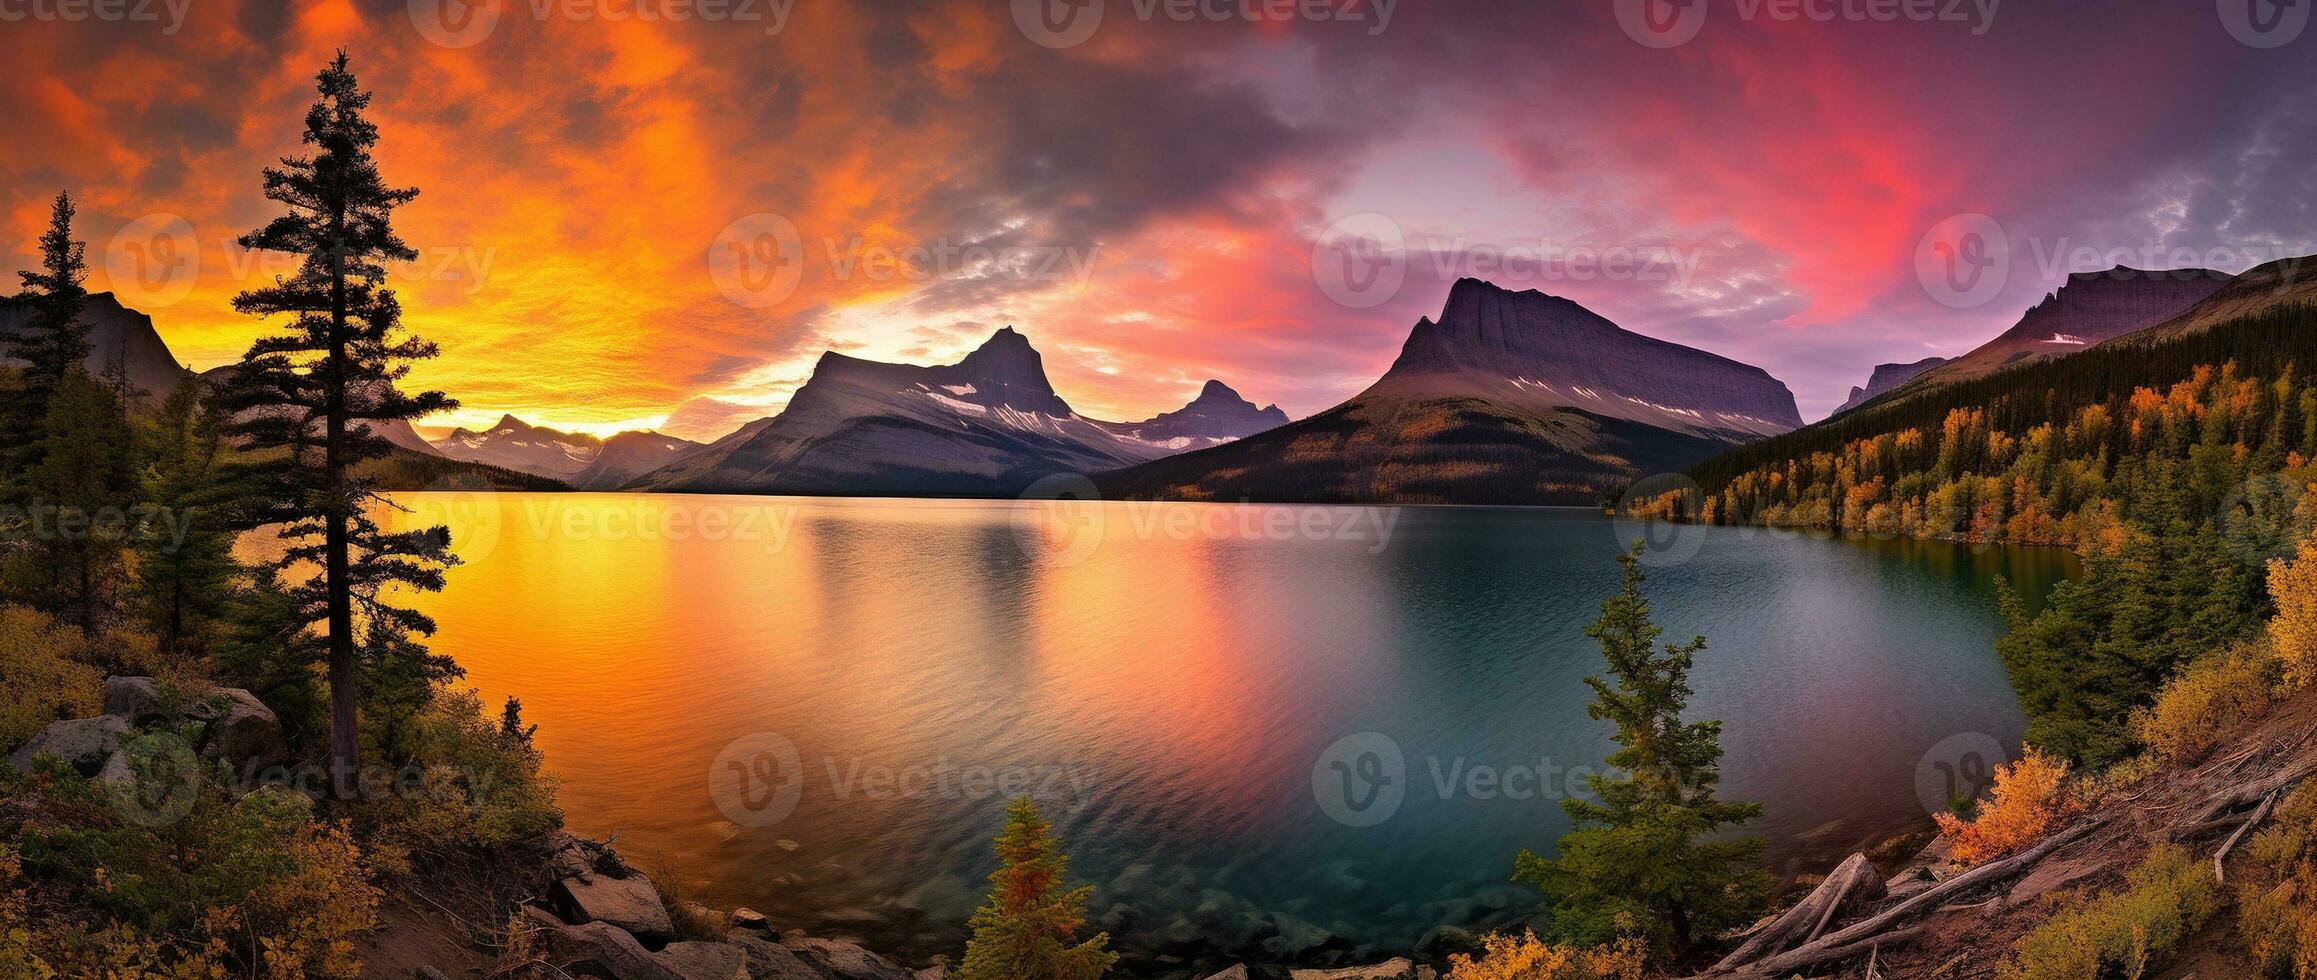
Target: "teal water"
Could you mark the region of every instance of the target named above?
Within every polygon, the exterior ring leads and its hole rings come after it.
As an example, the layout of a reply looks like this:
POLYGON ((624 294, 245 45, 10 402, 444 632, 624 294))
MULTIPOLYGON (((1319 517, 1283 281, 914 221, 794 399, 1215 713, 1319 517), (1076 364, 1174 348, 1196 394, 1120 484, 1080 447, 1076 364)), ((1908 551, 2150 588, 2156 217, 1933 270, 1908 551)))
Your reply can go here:
POLYGON ((1826 540, 1740 529, 1622 527, 1586 511, 1527 509, 1350 509, 1114 504, 1058 516, 1000 502, 550 495, 416 495, 412 522, 450 518, 467 561, 424 606, 442 622, 436 647, 457 657, 487 696, 518 694, 563 785, 572 828, 669 863, 711 904, 746 905, 822 933, 848 933, 919 954, 951 950, 994 862, 987 850, 1010 794, 1028 791, 1054 821, 1076 880, 1097 885, 1092 918, 1140 955, 1404 949, 1438 923, 1497 925, 1532 911, 1538 896, 1506 880, 1520 848, 1547 850, 1567 826, 1557 799, 1610 752, 1607 725, 1587 718, 1584 678, 1602 665, 1584 630, 1616 583, 1621 538, 1653 538, 1648 592, 1669 641, 1703 633, 1691 715, 1724 722, 1725 796, 1763 801, 1773 869, 1818 872, 1848 851, 1929 826, 1928 811, 2015 748, 2024 723, 1993 650, 1996 575, 2038 597, 2073 568, 2065 553, 1919 542, 1826 540))

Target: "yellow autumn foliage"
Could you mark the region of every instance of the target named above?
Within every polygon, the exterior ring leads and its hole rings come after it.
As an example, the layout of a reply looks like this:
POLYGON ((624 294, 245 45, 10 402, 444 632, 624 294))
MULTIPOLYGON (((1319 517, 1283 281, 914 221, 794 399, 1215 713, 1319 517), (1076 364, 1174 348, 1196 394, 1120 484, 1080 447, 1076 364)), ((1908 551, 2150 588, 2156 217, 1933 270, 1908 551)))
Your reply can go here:
POLYGON ((0 608, 0 678, 7 678, 0 686, 0 752, 20 746, 47 725, 58 720, 95 715, 102 706, 102 673, 81 660, 88 643, 77 629, 57 624, 45 614, 19 607, 0 608))
POLYGON ((1645 949, 1637 940, 1625 939, 1611 946, 1587 948, 1548 944, 1529 932, 1518 936, 1500 933, 1484 937, 1484 954, 1478 959, 1461 954, 1450 957, 1449 980, 1640 980, 1645 960, 1645 949))
POLYGON ((1997 768, 1988 796, 1969 822, 1948 814, 1935 815, 1940 831, 1951 840, 1954 859, 1963 865, 1978 865, 2025 848, 2054 828, 2064 818, 2082 810, 2085 805, 2073 782, 2071 766, 2063 759, 2046 755, 2030 747, 2022 759, 1997 768))
POLYGON ((2277 611, 2267 628, 2276 654, 2284 664, 2287 680, 2297 687, 2317 679, 2317 538, 2302 541, 2294 558, 2273 560, 2268 566, 2268 587, 2277 611))

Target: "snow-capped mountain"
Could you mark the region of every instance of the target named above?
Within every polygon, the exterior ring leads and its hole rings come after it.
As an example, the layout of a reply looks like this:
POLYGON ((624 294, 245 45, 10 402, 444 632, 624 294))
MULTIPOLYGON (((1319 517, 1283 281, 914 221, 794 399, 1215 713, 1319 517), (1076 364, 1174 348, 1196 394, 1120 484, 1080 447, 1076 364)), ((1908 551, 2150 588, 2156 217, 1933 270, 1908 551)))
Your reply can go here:
POLYGON ((1285 419, 1276 409, 1258 410, 1218 383, 1183 410, 1140 423, 1113 423, 1079 415, 1052 389, 1039 354, 1022 334, 1007 326, 954 365, 930 366, 884 363, 830 352, 823 355, 810 378, 778 416, 747 426, 688 458, 635 480, 636 489, 840 495, 1013 495, 1050 474, 1099 472, 1213 444, 1285 419))
POLYGON ((479 432, 460 427, 432 445, 443 456, 459 461, 474 462, 567 481, 588 468, 602 452, 605 444, 594 436, 533 426, 507 413, 491 428, 479 432))
POLYGON ((1161 460, 1096 478, 1105 495, 1213 500, 1591 504, 1644 475, 1682 470, 1736 444, 1801 426, 1792 392, 1763 370, 1706 352, 1632 333, 1568 299, 1466 279, 1454 283, 1439 318, 1418 320, 1390 371, 1364 392, 1325 412, 1224 446, 1161 460))
POLYGON ((704 444, 674 437, 655 431, 629 431, 616 434, 603 441, 599 452, 590 464, 567 481, 575 490, 617 491, 644 474, 678 461, 704 448, 704 444))

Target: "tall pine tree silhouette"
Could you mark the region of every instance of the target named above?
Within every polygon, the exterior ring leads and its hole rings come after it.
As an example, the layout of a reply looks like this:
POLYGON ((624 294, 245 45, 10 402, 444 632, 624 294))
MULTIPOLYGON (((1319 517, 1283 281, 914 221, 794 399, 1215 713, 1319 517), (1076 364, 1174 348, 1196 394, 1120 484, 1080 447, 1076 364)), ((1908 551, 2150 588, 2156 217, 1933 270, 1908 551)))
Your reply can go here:
POLYGON ((11 481, 20 479, 38 463, 50 398, 65 374, 80 366, 89 351, 85 326, 79 319, 86 306, 85 243, 73 239, 71 226, 77 211, 68 193, 60 191, 52 202, 50 225, 40 238, 41 270, 18 272, 33 313, 22 336, 18 337, 11 354, 24 362, 17 391, 11 393, 0 413, 0 462, 11 481))
POLYGON ((383 592, 396 585, 439 591, 444 568, 453 563, 446 528, 388 533, 369 516, 370 506, 385 501, 355 468, 392 451, 372 426, 456 407, 440 391, 405 395, 396 387, 414 360, 436 356, 436 346, 399 331, 400 307, 387 281, 386 261, 411 261, 417 254, 392 230, 391 213, 417 196, 417 189, 387 186, 371 153, 380 133, 364 113, 370 103, 342 52, 318 76, 319 97, 308 110, 303 141, 317 149, 312 156, 289 157, 263 172, 264 195, 287 209, 267 225, 238 239, 242 247, 300 255, 296 274, 234 297, 235 310, 260 318, 288 317, 287 331, 253 342, 221 396, 221 407, 233 414, 232 432, 272 458, 262 462, 254 518, 279 525, 290 544, 280 563, 321 569, 320 574, 291 589, 301 617, 324 624, 328 653, 332 781, 341 797, 353 793, 358 756, 358 683, 362 656, 359 637, 433 632, 430 618, 383 602, 383 592))

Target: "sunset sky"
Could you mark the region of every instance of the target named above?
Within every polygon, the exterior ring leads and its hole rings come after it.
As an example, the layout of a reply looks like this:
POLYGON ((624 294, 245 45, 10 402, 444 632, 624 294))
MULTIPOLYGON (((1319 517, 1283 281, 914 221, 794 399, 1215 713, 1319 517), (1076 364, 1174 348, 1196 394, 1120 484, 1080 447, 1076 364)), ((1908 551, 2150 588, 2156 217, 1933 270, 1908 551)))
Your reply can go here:
POLYGON ((952 360, 1001 325, 1016 325, 1041 349, 1061 394, 1086 415, 1135 419, 1180 406, 1211 376, 1300 417, 1335 404, 1376 377, 1458 274, 1570 296, 1626 327, 1761 365, 1793 387, 1806 419, 1825 415, 1876 363, 1963 352, 2001 330, 2069 271, 2211 258, 2229 271, 2317 245, 2317 32, 2266 49, 2238 40, 2246 0, 1930 4, 1931 21, 1875 21, 1870 0, 1815 0, 1825 18, 1777 15, 1781 4, 1706 0, 1696 37, 1663 48, 1642 43, 1619 22, 1623 0, 1206 1, 1092 0, 1090 36, 1045 34, 1036 1, 834 3, 829 0, 391 0, 308 3, 151 0, 150 18, 0 21, 0 212, 11 268, 28 268, 51 194, 80 197, 96 289, 118 289, 196 369, 234 359, 258 329, 227 301, 279 269, 229 244, 273 213, 259 193, 259 168, 298 147, 314 72, 341 46, 376 97, 386 177, 422 189, 398 226, 423 257, 399 277, 409 325, 445 350, 414 376, 466 405, 436 425, 486 423, 502 414, 597 432, 652 425, 701 395, 770 414, 826 350, 925 363, 952 360), (1989 302, 1953 307, 1917 279, 1917 252, 1935 225, 1963 212, 1990 215, 2010 237, 2009 278, 1989 302), (1398 236, 1405 283, 1347 306, 1322 288, 1325 228, 1355 215, 1398 236), (793 280, 732 277, 733 247, 777 247, 793 280), (1659 256, 1634 274, 1603 275, 1585 256, 1659 256))

